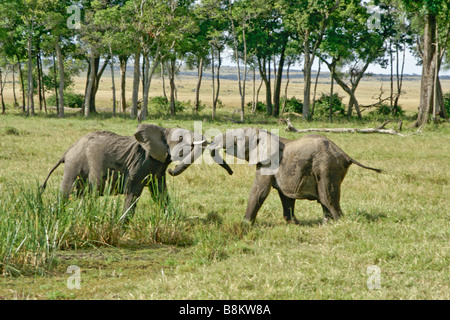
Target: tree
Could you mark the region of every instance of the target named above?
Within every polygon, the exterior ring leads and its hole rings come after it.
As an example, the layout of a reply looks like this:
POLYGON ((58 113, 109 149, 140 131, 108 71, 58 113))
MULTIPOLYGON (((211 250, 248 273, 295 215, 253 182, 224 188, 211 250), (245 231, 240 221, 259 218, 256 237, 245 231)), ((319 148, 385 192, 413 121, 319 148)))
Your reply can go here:
POLYGON ((198 4, 196 12, 199 18, 207 23, 206 34, 206 38, 208 41, 210 53, 212 81, 212 119, 214 119, 216 114, 216 109, 220 91, 220 70, 222 63, 222 58, 221 54, 225 48, 228 39, 225 30, 229 30, 229 19, 227 19, 226 8, 227 0, 218 1, 214 0, 203 0, 198 4))
POLYGON ((303 119, 311 119, 310 106, 311 76, 311 69, 318 49, 322 41, 331 16, 340 6, 340 0, 325 0, 321 1, 305 0, 280 0, 279 4, 285 23, 286 29, 291 33, 293 38, 303 43, 303 57, 304 61, 303 68, 304 79, 303 106, 303 119))
POLYGON ((448 1, 444 0, 433 0, 435 1, 423 0, 414 1, 410 0, 401 0, 403 8, 412 24, 413 29, 417 35, 417 50, 421 60, 422 66, 422 70, 420 92, 420 102, 418 108, 418 118, 414 125, 418 127, 428 122, 431 113, 434 121, 438 112, 441 107, 438 97, 439 79, 438 75, 440 66, 448 46, 448 41, 450 25, 450 18, 449 13, 450 9, 448 1))
POLYGON ((375 61, 382 62, 381 57, 385 50, 383 47, 385 36, 379 29, 373 29, 367 24, 370 14, 364 6, 358 1, 349 0, 340 3, 340 8, 334 12, 329 21, 329 27, 325 30, 325 34, 318 52, 318 56, 327 66, 331 73, 333 79, 349 96, 349 101, 347 115, 350 116, 354 107, 355 107, 358 117, 362 118, 358 101, 355 94, 357 88, 369 65, 375 61), (337 68, 342 69, 348 65, 348 73, 340 72, 337 68), (348 78, 350 83, 348 85, 343 78, 348 78))
POLYGON ((287 48, 292 42, 289 34, 285 29, 282 17, 279 11, 274 6, 273 1, 267 1, 259 6, 260 14, 251 20, 248 36, 248 45, 249 51, 255 58, 259 71, 260 76, 265 85, 266 97, 267 114, 276 116, 279 114, 280 108, 281 83, 287 48), (271 75, 271 62, 273 65, 274 90, 272 92, 271 75), (276 63, 278 57, 278 67, 276 63))
MULTIPOLYGON (((59 78, 59 90, 58 94, 59 98, 58 105, 59 105, 58 112, 58 117, 64 117, 64 99, 65 77, 65 67, 64 63, 65 57, 62 48, 62 43, 66 42, 70 42, 73 33, 69 28, 67 22, 67 8, 71 3, 71 1, 65 0, 66 1, 52 0, 42 0, 41 6, 46 9, 41 16, 41 21, 45 28, 47 35, 46 40, 55 50, 58 62, 59 78)), ((66 45, 64 49, 69 48, 66 45)), ((63 50, 66 52, 70 50, 63 50)))

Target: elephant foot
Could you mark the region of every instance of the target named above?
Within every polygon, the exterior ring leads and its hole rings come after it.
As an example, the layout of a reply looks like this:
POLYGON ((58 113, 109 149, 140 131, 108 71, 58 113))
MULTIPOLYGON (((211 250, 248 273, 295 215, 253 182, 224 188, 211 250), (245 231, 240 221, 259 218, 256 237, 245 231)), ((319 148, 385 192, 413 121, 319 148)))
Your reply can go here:
POLYGON ((300 223, 294 216, 293 218, 287 219, 286 218, 286 223, 291 224, 299 225, 300 223))

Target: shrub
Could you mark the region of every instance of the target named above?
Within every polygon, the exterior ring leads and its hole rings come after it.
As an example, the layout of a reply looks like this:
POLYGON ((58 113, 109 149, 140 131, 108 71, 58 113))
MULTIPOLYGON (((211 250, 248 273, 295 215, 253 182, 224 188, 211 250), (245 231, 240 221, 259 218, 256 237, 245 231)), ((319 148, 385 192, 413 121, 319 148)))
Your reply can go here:
MULTIPOLYGON (((81 108, 83 107, 84 99, 84 95, 80 94, 76 94, 71 92, 64 92, 64 103, 65 107, 74 108, 81 108)), ((47 98, 47 104, 52 105, 56 106, 57 105, 56 101, 56 97, 55 95, 51 95, 51 96, 47 98)))
MULTIPOLYGON (((256 108, 256 112, 266 112, 267 108, 266 104, 258 100, 256 108)), ((247 105, 248 110, 250 110, 251 112, 253 105, 251 104, 253 104, 252 102, 248 102, 247 105)))
MULTIPOLYGON (((392 114, 392 111, 390 105, 382 103, 380 103, 375 111, 372 111, 371 114, 382 115, 388 115, 392 114)), ((401 106, 398 105, 397 107, 397 111, 396 115, 399 116, 404 116, 405 112, 401 107, 401 106)))
POLYGON ((444 94, 444 105, 446 112, 447 116, 450 115, 450 91, 444 94))
MULTIPOLYGON (((294 97, 291 98, 286 100, 286 105, 284 111, 287 112, 291 112, 302 113, 303 111, 303 104, 301 100, 294 97)), ((285 98, 281 98, 280 101, 280 107, 281 109, 284 104, 285 98)))
MULTIPOLYGON (((149 107, 159 113, 165 113, 170 112, 170 102, 166 97, 162 96, 157 96, 149 99, 149 107)), ((190 99, 188 102, 184 102, 176 100, 175 103, 175 112, 182 112, 185 108, 190 106, 190 99)))
MULTIPOLYGON (((328 116, 330 111, 330 95, 328 94, 322 93, 320 98, 315 102, 314 113, 315 115, 322 116, 328 116)), ((336 93, 333 94, 332 103, 332 111, 333 115, 338 115, 342 116, 345 115, 345 106, 342 101, 342 97, 341 97, 336 93)))

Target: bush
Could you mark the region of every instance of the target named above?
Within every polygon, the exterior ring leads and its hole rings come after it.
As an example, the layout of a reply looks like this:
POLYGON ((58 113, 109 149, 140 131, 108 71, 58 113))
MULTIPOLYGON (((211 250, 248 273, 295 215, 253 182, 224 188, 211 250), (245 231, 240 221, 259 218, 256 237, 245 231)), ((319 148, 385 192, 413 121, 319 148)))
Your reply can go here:
MULTIPOLYGON (((84 99, 84 95, 80 94, 76 94, 71 92, 64 92, 64 105, 65 107, 74 108, 81 108, 83 107, 84 99)), ((52 105, 56 106, 57 105, 56 100, 56 95, 51 95, 51 96, 47 98, 47 104, 52 105)))
MULTIPOLYGON (((266 112, 267 108, 266 104, 258 100, 256 108, 256 112, 266 112)), ((251 111, 253 106, 251 105, 253 104, 252 102, 248 102, 247 105, 248 110, 250 110, 251 111)))
MULTIPOLYGON (((378 105, 376 110, 371 112, 371 114, 384 115, 388 115, 392 114, 390 105, 381 103, 381 104, 378 105)), ((397 107, 397 111, 396 115, 399 116, 404 116, 405 112, 401 107, 401 106, 398 105, 397 107)))
POLYGON ((450 115, 450 91, 446 93, 445 93, 443 97, 444 97, 444 105, 446 112, 447 116, 450 115))
MULTIPOLYGON (((294 97, 291 98, 286 100, 286 105, 284 111, 287 112, 291 112, 302 113, 303 109, 303 104, 301 100, 297 99, 294 97)), ((285 98, 281 98, 280 101, 280 107, 281 109, 284 104, 285 98)))
MULTIPOLYGON (((328 116, 330 111, 330 96, 331 95, 322 93, 320 98, 315 102, 314 113, 315 115, 322 116, 328 116)), ((332 111, 333 115, 343 116, 345 113, 346 108, 342 101, 343 98, 341 97, 336 93, 333 94, 332 103, 332 111)))
MULTIPOLYGON (((159 113, 165 113, 170 112, 170 102, 166 97, 162 96, 157 96, 149 99, 149 107, 159 113)), ((184 102, 176 100, 175 103, 175 112, 182 112, 185 108, 190 106, 190 101, 186 102, 184 102)))

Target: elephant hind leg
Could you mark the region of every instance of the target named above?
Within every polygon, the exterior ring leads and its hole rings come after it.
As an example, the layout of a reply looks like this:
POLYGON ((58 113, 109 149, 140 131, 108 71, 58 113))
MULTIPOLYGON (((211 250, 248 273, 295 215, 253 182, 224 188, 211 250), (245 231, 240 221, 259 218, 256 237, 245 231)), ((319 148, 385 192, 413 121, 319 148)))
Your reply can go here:
POLYGON ((294 214, 295 203, 295 199, 291 198, 288 197, 278 190, 279 195, 282 203, 283 209, 283 213, 284 219, 288 222, 293 222, 298 225, 298 221, 296 218, 294 214))
POLYGON ((68 199, 73 190, 76 181, 79 173, 72 170, 71 171, 69 166, 64 172, 60 190, 63 198, 68 199))
POLYGON ((273 176, 260 175, 258 171, 256 176, 251 189, 246 211, 245 219, 253 223, 261 206, 267 197, 270 192, 273 176))
POLYGON ((324 213, 324 217, 330 216, 330 212, 333 219, 337 220, 343 215, 340 206, 340 183, 332 179, 322 178, 320 181, 318 186, 319 200, 322 206, 324 213))

